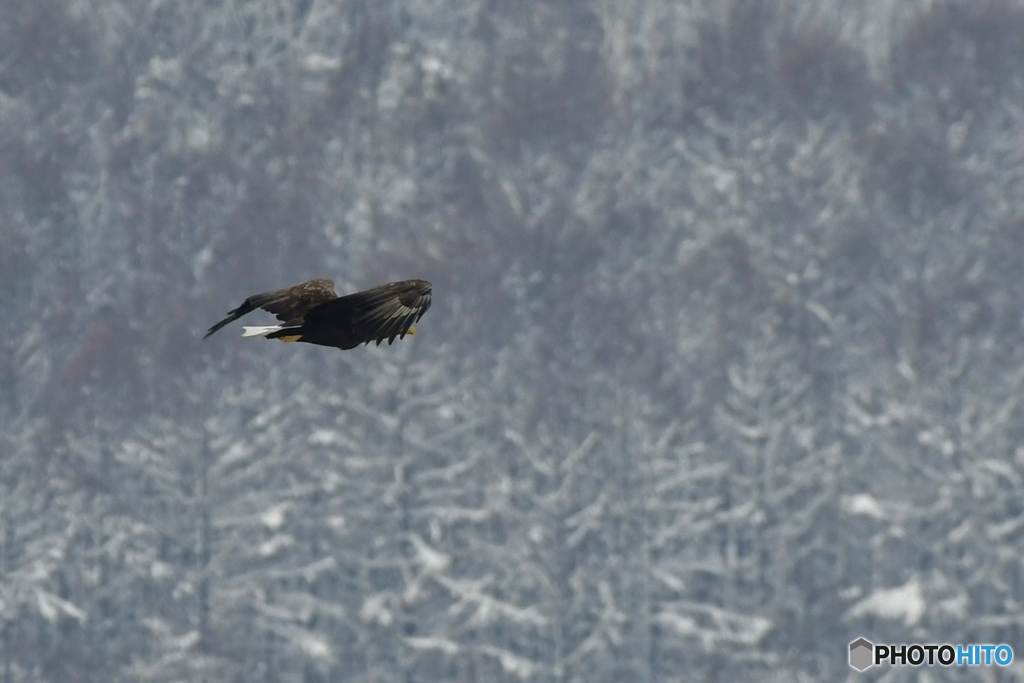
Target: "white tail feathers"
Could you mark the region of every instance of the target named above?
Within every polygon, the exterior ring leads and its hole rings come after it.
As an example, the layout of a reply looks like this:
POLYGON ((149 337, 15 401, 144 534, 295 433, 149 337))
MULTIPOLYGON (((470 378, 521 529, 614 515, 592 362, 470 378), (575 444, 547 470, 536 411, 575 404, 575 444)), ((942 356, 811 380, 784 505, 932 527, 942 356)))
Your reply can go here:
POLYGON ((243 327, 243 332, 242 337, 248 337, 259 336, 264 337, 273 332, 282 329, 283 325, 274 325, 272 326, 247 326, 243 327))

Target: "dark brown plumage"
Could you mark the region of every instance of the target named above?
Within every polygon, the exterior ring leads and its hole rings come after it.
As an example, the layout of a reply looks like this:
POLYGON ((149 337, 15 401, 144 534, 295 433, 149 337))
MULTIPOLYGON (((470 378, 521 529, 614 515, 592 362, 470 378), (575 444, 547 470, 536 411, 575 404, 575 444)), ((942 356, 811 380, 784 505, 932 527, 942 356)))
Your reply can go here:
POLYGON ((412 280, 390 283, 360 292, 339 297, 335 294, 333 281, 321 278, 278 290, 248 297, 239 307, 229 312, 226 318, 209 328, 204 339, 231 322, 258 308, 274 313, 282 324, 265 327, 245 327, 243 336, 258 336, 286 341, 295 341, 346 349, 375 341, 378 345, 386 338, 390 345, 394 340, 416 332, 413 326, 431 306, 432 284, 422 280, 412 280))

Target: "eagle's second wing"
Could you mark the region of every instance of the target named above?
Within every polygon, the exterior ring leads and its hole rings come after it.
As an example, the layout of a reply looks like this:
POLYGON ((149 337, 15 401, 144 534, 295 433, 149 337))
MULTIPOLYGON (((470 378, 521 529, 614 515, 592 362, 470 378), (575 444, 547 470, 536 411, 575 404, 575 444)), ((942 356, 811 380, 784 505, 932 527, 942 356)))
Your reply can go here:
POLYGON ((378 345, 386 338, 390 345, 396 337, 403 337, 431 306, 432 285, 424 280, 409 280, 391 283, 360 292, 340 297, 315 307, 305 316, 304 327, 309 328, 344 324, 349 327, 348 331, 359 344, 375 341, 378 345))
POLYGON ((290 287, 250 297, 245 301, 252 306, 261 309, 273 314, 286 325, 299 324, 307 312, 318 305, 337 298, 332 280, 325 278, 319 278, 290 287))
POLYGON ((306 313, 317 306, 337 298, 332 280, 325 278, 319 278, 290 287, 255 295, 248 297, 242 305, 228 313, 227 317, 210 328, 204 336, 204 339, 231 322, 258 308, 262 309, 273 314, 286 325, 300 324, 306 313))

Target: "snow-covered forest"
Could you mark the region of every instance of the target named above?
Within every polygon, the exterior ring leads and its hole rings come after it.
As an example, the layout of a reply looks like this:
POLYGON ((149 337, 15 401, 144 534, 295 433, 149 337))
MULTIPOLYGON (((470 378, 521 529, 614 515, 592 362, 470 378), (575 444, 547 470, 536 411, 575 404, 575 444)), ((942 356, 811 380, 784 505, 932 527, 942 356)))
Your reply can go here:
POLYGON ((0 0, 0 683, 225 682, 368 682, 996 681, 1024 679, 1024 6, 1016 0, 294 0, 0 0), (414 338, 351 351, 239 338, 238 324, 203 342, 203 331, 250 294, 325 276, 343 293, 406 277, 433 281, 435 300, 414 338), (1010 667, 849 669, 847 644, 861 635, 875 642, 1010 643, 1019 656, 1010 667))

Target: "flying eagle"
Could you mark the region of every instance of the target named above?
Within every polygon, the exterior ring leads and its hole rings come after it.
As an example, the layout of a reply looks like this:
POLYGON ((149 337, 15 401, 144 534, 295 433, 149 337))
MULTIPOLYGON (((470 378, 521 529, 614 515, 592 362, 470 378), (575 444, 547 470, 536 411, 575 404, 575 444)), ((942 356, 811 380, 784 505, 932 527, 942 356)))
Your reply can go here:
POLYGON ((298 341, 348 350, 375 340, 378 346, 385 339, 391 344, 395 339, 417 334, 413 326, 431 306, 432 284, 421 279, 389 283, 360 292, 337 297, 332 279, 320 278, 282 289, 248 297, 238 308, 228 312, 227 317, 210 328, 204 339, 231 322, 258 308, 274 314, 281 322, 278 326, 244 327, 243 337, 256 336, 289 342, 298 341))

